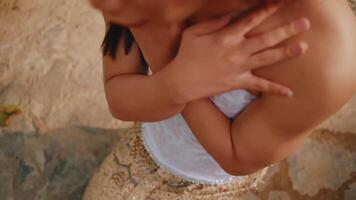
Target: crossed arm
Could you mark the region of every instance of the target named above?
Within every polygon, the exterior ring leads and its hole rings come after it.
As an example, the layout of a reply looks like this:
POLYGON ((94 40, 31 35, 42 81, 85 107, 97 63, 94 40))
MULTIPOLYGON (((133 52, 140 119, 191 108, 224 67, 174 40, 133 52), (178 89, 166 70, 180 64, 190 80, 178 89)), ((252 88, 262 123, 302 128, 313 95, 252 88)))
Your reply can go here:
MULTIPOLYGON (((243 175, 253 173, 273 163, 280 161, 296 151, 300 147, 304 140, 315 127, 338 110, 351 98, 355 91, 356 77, 351 58, 355 50, 345 43, 338 41, 345 41, 344 35, 340 34, 318 36, 318 41, 314 37, 319 34, 315 32, 301 37, 309 43, 310 47, 306 55, 299 58, 258 70, 254 73, 288 86, 294 91, 295 95, 290 98, 281 97, 272 95, 263 95, 249 104, 245 110, 232 121, 228 118, 207 98, 197 100, 187 103, 182 114, 194 134, 202 145, 227 173, 234 175, 243 175), (328 41, 328 48, 324 47, 319 41, 328 41), (334 52, 336 48, 343 52, 339 54, 334 52)), ((349 42, 355 41, 349 37, 349 42)))

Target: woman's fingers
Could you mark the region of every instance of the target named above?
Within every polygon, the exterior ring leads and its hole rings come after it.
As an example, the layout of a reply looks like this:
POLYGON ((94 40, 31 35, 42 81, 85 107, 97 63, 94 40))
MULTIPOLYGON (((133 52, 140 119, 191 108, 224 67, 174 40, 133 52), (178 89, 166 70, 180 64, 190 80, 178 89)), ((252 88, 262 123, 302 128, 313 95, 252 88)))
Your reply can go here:
POLYGON ((270 1, 274 3, 269 3, 265 6, 252 13, 238 21, 230 25, 220 32, 218 34, 219 36, 228 38, 227 39, 227 40, 232 39, 231 43, 235 39, 241 38, 243 36, 266 19, 266 18, 270 16, 274 13, 282 6, 283 2, 283 0, 278 0, 280 1, 270 1))
POLYGON ((211 19, 206 21, 200 22, 199 23, 192 26, 187 29, 186 30, 186 31, 198 36, 203 35, 209 34, 217 31, 221 29, 227 25, 230 21, 232 19, 232 15, 230 13, 219 18, 211 19))
POLYGON ((291 23, 278 28, 267 32, 255 37, 251 38, 245 40, 239 48, 245 53, 249 54, 257 52, 267 48, 273 47, 281 42, 286 40, 304 31, 305 31, 309 30, 310 26, 310 21, 306 18, 301 18, 301 19, 294 21, 291 23))
POLYGON ((278 95, 289 96, 289 97, 293 96, 293 91, 287 87, 269 80, 252 75, 249 81, 249 88, 265 93, 273 94, 278 95))
POLYGON ((295 57, 299 56, 305 53, 308 48, 308 47, 307 43, 303 42, 298 42, 296 43, 288 44, 288 45, 269 50, 264 51, 260 53, 250 56, 250 57, 247 62, 247 68, 250 70, 261 67, 266 66, 285 60, 295 57))

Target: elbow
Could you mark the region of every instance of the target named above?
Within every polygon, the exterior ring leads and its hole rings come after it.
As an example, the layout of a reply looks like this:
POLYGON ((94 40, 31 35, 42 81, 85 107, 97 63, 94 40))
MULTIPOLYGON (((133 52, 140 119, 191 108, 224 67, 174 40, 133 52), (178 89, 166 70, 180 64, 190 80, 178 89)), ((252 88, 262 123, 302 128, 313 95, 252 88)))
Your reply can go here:
POLYGON ((235 162, 223 165, 220 165, 225 172, 230 175, 235 176, 243 176, 252 174, 262 169, 268 165, 261 165, 257 166, 250 163, 248 163, 240 161, 237 161, 235 162))
POLYGON ((228 174, 234 176, 243 176, 252 174, 258 171, 258 170, 250 168, 243 168, 238 165, 234 167, 223 167, 223 170, 228 174))
POLYGON ((120 120, 121 121, 127 122, 131 121, 135 121, 134 120, 129 118, 128 116, 123 113, 118 111, 117 109, 112 106, 109 105, 109 107, 108 105, 109 111, 111 115, 112 116, 116 119, 120 120))
POLYGON ((255 169, 257 168, 252 167, 251 163, 249 163, 240 159, 237 159, 235 155, 228 154, 230 155, 226 156, 228 155, 217 157, 215 157, 215 159, 218 164, 223 171, 228 174, 234 176, 242 176, 251 174, 259 170, 255 169))
POLYGON ((122 121, 126 122, 135 121, 135 119, 131 119, 127 113, 125 113, 123 109, 117 106, 122 104, 116 99, 114 99, 110 94, 109 96, 109 92, 106 92, 105 95, 106 97, 107 107, 112 117, 121 121, 122 121))
POLYGON ((156 122, 164 120, 171 116, 172 115, 164 116, 160 115, 156 116, 152 115, 138 115, 126 109, 127 110, 109 104, 108 109, 109 107, 110 114, 115 118, 121 121, 126 122, 138 121, 147 122, 156 122))

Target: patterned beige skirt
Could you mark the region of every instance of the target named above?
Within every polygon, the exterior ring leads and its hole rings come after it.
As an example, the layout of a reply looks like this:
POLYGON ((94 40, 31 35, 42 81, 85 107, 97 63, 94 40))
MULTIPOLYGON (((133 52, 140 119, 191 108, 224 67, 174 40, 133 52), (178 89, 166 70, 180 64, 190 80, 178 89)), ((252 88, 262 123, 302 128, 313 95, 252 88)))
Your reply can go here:
POLYGON ((83 200, 184 200, 236 200, 244 193, 249 190, 256 187, 264 181, 262 179, 265 174, 268 167, 261 170, 236 181, 219 184, 208 184, 192 182, 177 176, 156 164, 150 154, 146 150, 143 143, 141 133, 141 122, 135 122, 133 126, 125 129, 121 132, 121 136, 112 152, 106 158, 99 168, 92 177, 86 189, 83 200))

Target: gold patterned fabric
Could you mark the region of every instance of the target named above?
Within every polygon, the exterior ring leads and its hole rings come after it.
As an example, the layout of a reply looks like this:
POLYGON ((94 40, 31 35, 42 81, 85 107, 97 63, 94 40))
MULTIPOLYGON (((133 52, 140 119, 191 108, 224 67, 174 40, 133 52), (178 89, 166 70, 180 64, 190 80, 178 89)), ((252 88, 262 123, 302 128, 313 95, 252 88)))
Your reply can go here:
POLYGON ((120 138, 112 152, 106 158, 99 168, 92 177, 86 189, 83 200, 168 200, 223 200, 235 200, 248 190, 256 187, 263 182, 262 178, 266 172, 267 167, 253 174, 246 176, 241 180, 220 184, 209 184, 195 183, 177 176, 156 164, 149 153, 144 147, 141 134, 142 129, 141 122, 135 122, 133 126, 124 130, 121 134, 120 138))

